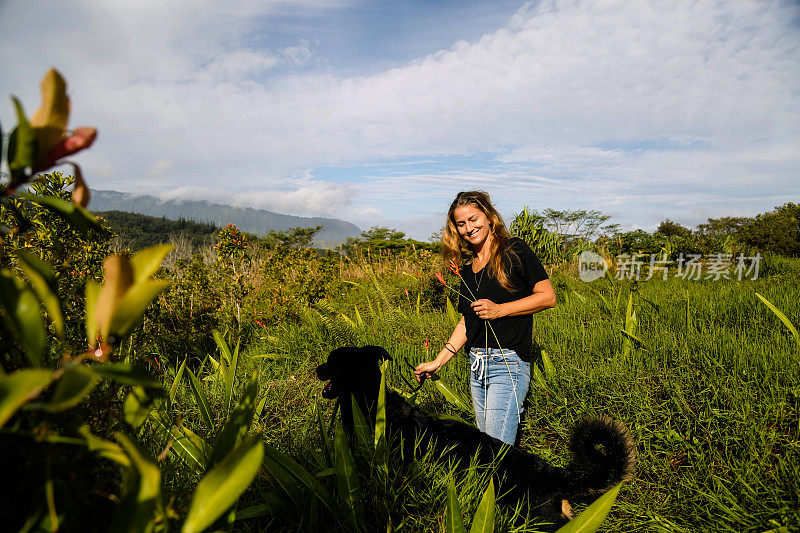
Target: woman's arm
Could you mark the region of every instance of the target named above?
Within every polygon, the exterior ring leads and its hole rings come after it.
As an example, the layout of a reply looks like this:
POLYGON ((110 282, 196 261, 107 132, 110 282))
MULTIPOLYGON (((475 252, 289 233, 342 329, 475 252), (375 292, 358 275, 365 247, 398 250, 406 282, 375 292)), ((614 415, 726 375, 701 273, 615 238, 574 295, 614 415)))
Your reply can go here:
POLYGON ((481 299, 474 301, 471 305, 478 317, 482 319, 491 320, 505 316, 515 316, 536 313, 546 309, 556 306, 556 296, 549 278, 538 282, 534 287, 531 295, 517 300, 501 304, 497 304, 487 299, 481 299))
POLYGON ((430 374, 434 373, 441 369, 455 354, 455 353, 465 345, 467 340, 466 332, 465 320, 462 315, 461 319, 454 329, 447 343, 452 350, 451 352, 447 347, 443 347, 437 356, 433 361, 421 363, 415 368, 414 372, 415 376, 418 381, 430 374))

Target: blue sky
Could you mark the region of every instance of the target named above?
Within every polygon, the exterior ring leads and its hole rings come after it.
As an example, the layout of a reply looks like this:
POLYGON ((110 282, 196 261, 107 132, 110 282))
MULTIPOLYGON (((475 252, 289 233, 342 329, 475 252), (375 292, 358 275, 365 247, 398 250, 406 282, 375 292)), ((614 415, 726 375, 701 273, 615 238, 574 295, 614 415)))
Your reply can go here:
MULTIPOLYGON (((74 107, 71 124, 99 127, 96 146, 77 157, 92 187, 258 207, 284 213, 344 218, 366 229, 375 224, 397 228, 424 240, 441 227, 448 204, 460 189, 488 190, 507 219, 523 208, 600 209, 625 228, 653 228, 666 217, 692 227, 709 217, 755 214, 800 197, 800 8, 796 2, 722 1, 701 0, 695 3, 555 0, 538 2, 485 1, 401 2, 338 0, 253 1, 105 0, 7 0, 0 3, 0 60, 4 66, 0 94, 21 96, 29 115, 39 106, 38 83, 46 69, 55 65, 67 78, 74 107)), ((12 124, 11 104, 0 107, 2 125, 12 124)))

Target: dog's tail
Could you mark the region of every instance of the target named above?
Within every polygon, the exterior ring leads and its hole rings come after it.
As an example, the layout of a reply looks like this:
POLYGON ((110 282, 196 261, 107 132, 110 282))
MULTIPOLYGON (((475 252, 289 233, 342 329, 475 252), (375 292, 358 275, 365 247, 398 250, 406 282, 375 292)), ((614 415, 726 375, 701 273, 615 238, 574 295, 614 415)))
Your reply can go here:
POLYGON ((567 468, 570 480, 574 483, 574 488, 579 490, 605 491, 622 481, 632 476, 636 461, 636 449, 626 427, 608 416, 599 416, 579 422, 574 429, 570 441, 570 449, 573 455, 573 461, 567 468))

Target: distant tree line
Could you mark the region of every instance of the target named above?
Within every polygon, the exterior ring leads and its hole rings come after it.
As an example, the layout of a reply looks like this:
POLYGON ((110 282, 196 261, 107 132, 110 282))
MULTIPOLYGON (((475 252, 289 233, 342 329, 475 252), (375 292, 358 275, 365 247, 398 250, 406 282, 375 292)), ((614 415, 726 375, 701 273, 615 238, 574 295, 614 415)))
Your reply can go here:
POLYGON ((165 217, 153 217, 139 214, 120 211, 104 211, 95 214, 104 219, 107 225, 120 241, 121 247, 135 251, 154 245, 169 242, 171 238, 182 236, 195 248, 211 245, 215 234, 219 229, 214 223, 196 222, 190 219, 169 220, 165 217))

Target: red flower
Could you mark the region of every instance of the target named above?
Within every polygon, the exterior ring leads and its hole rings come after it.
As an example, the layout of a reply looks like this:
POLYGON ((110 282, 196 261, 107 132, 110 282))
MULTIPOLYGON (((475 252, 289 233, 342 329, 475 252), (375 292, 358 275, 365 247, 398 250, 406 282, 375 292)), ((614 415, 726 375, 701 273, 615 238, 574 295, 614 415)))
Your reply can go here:
POLYGON ((451 259, 448 266, 448 269, 452 272, 458 276, 460 276, 460 270, 458 265, 455 259, 451 259))
POLYGON ((444 285, 446 285, 446 283, 441 273, 442 272, 437 272, 435 275, 438 281, 444 285))
POLYGON ((429 344, 430 346, 429 339, 426 338, 423 342, 423 346, 427 351, 429 348, 429 344))

